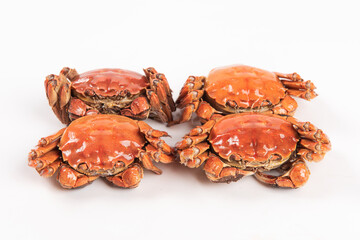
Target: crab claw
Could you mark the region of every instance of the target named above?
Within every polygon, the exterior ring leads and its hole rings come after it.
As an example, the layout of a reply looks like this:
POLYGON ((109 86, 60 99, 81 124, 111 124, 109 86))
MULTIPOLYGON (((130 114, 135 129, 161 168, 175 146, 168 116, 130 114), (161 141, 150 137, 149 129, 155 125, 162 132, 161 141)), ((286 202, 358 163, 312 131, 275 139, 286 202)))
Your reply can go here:
POLYGON ((119 187, 126 188, 134 188, 138 186, 140 182, 143 177, 143 171, 142 167, 138 164, 135 163, 130 166, 124 171, 114 176, 108 177, 106 177, 107 180, 115 185, 119 187))
POLYGON ((303 160, 297 160, 291 164, 287 172, 279 176, 274 176, 260 172, 257 172, 255 175, 256 179, 263 183, 272 185, 285 188, 298 188, 302 186, 307 182, 310 175, 310 172, 308 168, 303 160))
POLYGON ((63 188, 69 189, 81 187, 86 185, 92 182, 98 178, 98 176, 88 176, 78 172, 73 169, 69 166, 65 165, 62 165, 59 170, 58 176, 57 179, 60 184, 63 188))
POLYGON ((226 182, 227 183, 238 181, 240 179, 245 176, 251 175, 255 172, 251 171, 248 171, 233 167, 230 166, 224 163, 221 159, 214 155, 211 155, 207 161, 206 162, 204 168, 206 175, 210 181, 218 183, 226 182))

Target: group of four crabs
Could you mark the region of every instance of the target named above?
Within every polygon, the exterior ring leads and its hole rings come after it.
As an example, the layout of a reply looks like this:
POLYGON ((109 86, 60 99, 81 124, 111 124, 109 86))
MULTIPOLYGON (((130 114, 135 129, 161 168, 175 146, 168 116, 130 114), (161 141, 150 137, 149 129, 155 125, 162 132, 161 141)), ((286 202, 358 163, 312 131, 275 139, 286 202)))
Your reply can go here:
POLYGON ((46 94, 50 105, 60 121, 68 126, 55 134, 41 139, 36 147, 29 154, 29 166, 34 167, 41 176, 50 177, 58 172, 57 179, 62 187, 70 189, 85 186, 101 176, 118 187, 136 188, 143 177, 143 167, 160 175, 161 171, 152 162, 170 163, 176 161, 190 168, 196 168, 202 165, 207 177, 213 182, 231 182, 252 174, 261 182, 279 187, 296 188, 303 186, 308 180, 310 173, 305 161, 320 161, 331 147, 329 139, 324 133, 309 122, 301 122, 292 117, 297 107, 297 103, 292 96, 310 100, 318 95, 314 92, 315 87, 311 81, 304 81, 297 73, 287 74, 277 73, 243 65, 234 65, 212 69, 207 77, 190 76, 185 83, 175 104, 167 79, 153 68, 144 69, 145 75, 123 69, 101 69, 78 74, 75 69, 63 68, 59 75, 48 75, 45 81, 46 94), (153 129, 147 123, 140 121, 149 117, 165 123, 169 126, 189 121, 195 111, 202 124, 193 129, 173 149, 160 138, 169 135, 165 132, 153 129), (173 120, 172 114, 177 108, 183 109, 179 120, 173 120), (277 170, 277 175, 266 173, 271 170, 277 170))

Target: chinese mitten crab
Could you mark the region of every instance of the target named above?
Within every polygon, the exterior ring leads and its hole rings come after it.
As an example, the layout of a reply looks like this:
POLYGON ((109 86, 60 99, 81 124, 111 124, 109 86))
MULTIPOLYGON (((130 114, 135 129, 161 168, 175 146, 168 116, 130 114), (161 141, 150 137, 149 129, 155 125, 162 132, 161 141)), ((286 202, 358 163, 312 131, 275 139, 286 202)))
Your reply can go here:
POLYGON ((153 68, 144 69, 145 76, 135 72, 119 69, 100 69, 78 74, 75 69, 65 67, 61 71, 59 75, 50 75, 46 77, 45 84, 46 93, 51 107, 56 115, 62 123, 67 124, 73 120, 83 116, 95 113, 116 114, 127 116, 136 119, 145 119, 149 116, 157 120, 164 122, 172 121, 172 112, 175 111, 175 106, 167 80, 163 74, 159 73, 153 68))
POLYGON ((117 115, 94 115, 83 117, 73 121, 67 128, 62 129, 55 134, 41 139, 36 149, 32 150, 29 155, 29 166, 34 167, 42 177, 51 177, 59 168, 57 179, 63 188, 75 188, 80 187, 89 183, 100 177, 104 177, 117 186, 125 188, 132 188, 137 187, 143 175, 143 167, 152 171, 157 174, 161 174, 161 170, 154 166, 152 161, 165 163, 169 163, 173 161, 173 150, 159 137, 168 136, 166 132, 155 130, 144 122, 117 115))
POLYGON ((221 67, 211 70, 207 78, 202 76, 190 76, 184 85, 176 102, 177 106, 183 109, 182 115, 179 120, 171 122, 170 125, 185 122, 189 120, 195 111, 202 121, 208 120, 215 114, 220 114, 224 115, 228 114, 246 112, 265 112, 283 115, 292 116, 297 107, 297 102, 290 96, 294 96, 309 100, 318 95, 314 92, 315 86, 311 81, 304 81, 297 73, 285 74, 272 72, 244 65, 233 65, 231 66, 221 67))
POLYGON ((227 182, 236 181, 244 176, 253 175, 261 182, 281 187, 296 188, 305 184, 310 174, 304 160, 316 162, 322 160, 325 154, 331 147, 329 139, 324 133, 309 122, 300 122, 291 117, 287 118, 272 114, 254 113, 239 113, 225 116, 219 116, 192 130, 181 142, 177 143, 177 149, 181 163, 191 168, 196 168, 205 162, 204 169, 207 177, 214 182, 227 182), (270 175, 264 172, 277 169, 282 173, 278 176, 270 175))

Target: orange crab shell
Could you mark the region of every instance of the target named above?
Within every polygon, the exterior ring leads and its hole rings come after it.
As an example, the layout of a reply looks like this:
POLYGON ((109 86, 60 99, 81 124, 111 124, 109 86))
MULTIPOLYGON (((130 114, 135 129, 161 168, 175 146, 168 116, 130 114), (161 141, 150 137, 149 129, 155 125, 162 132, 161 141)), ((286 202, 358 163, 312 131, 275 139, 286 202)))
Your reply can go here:
POLYGON ((78 79, 72 82, 72 88, 78 93, 84 96, 88 93, 92 91, 99 96, 108 97, 120 95, 122 91, 126 90, 132 95, 138 94, 147 87, 149 83, 145 76, 135 72, 121 69, 117 69, 105 68, 86 72, 79 75, 78 79))
POLYGON ((248 114, 239 114, 229 115, 222 118, 216 123, 210 133, 209 140, 215 152, 217 152, 223 159, 229 159, 234 158, 238 160, 237 156, 249 163, 261 163, 270 160, 272 156, 279 157, 282 159, 288 159, 295 150, 299 139, 298 133, 295 130, 290 122, 275 116, 255 114, 250 113, 248 114))
POLYGON ((236 102, 237 106, 243 108, 252 108, 263 107, 269 105, 276 105, 286 96, 286 90, 276 75, 272 72, 244 65, 233 65, 229 66, 216 68, 210 71, 205 83, 205 90, 207 97, 224 107, 228 101, 232 101, 236 102))
POLYGON ((93 116, 86 116, 73 121, 64 132, 58 148, 62 151, 63 160, 76 170, 87 175, 94 175, 107 176, 116 174, 129 166, 139 154, 141 149, 145 143, 145 139, 139 132, 139 127, 135 121, 125 117, 114 115, 110 118, 106 115, 97 115, 93 116))

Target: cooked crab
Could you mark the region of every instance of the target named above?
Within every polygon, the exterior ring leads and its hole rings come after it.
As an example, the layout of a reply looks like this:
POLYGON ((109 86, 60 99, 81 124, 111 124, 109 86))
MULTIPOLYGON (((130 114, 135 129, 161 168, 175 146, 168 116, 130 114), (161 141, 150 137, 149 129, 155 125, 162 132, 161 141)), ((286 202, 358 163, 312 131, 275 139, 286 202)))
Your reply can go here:
POLYGON ((45 84, 46 93, 51 107, 56 115, 62 123, 68 124, 73 120, 83 116, 95 113, 114 114, 122 115, 136 119, 145 119, 149 116, 157 120, 164 122, 172 121, 172 112, 175 111, 175 106, 167 80, 163 74, 159 73, 153 68, 144 69, 145 76, 135 72, 119 69, 100 69, 78 74, 76 70, 64 67, 58 76, 52 74, 46 77, 45 84))
POLYGON ((291 117, 283 117, 271 114, 253 113, 239 113, 220 117, 210 120, 203 125, 195 128, 176 145, 179 156, 180 162, 190 168, 197 168, 205 162, 204 169, 207 177, 214 182, 227 182, 236 181, 244 176, 253 175, 261 182, 281 187, 297 188, 305 184, 309 177, 310 172, 306 165, 304 160, 317 162, 323 159, 325 154, 331 147, 329 139, 324 133, 309 122, 301 122, 291 117), (278 176, 264 173, 271 170, 278 170, 282 173, 278 176))
POLYGON ((42 177, 50 177, 59 169, 57 179, 63 188, 75 188, 83 186, 91 182, 100 177, 104 177, 117 186, 125 188, 132 188, 137 187, 143 175, 143 167, 157 174, 161 174, 161 170, 153 165, 152 161, 165 163, 169 163, 173 161, 173 150, 159 137, 168 136, 166 132, 155 130, 144 122, 117 115, 94 115, 80 118, 74 121, 66 128, 64 128, 55 134, 41 139, 36 149, 32 150, 29 154, 29 166, 34 167, 42 177))
POLYGON ((170 125, 189 121, 195 111, 202 121, 209 120, 215 114, 220 114, 224 115, 228 114, 246 112, 267 112, 282 115, 292 116, 297 107, 297 102, 290 96, 294 96, 309 100, 318 95, 314 92, 315 86, 311 81, 304 81, 297 73, 287 74, 272 72, 244 65, 233 65, 231 66, 221 67, 211 70, 207 78, 204 77, 190 76, 184 85, 176 102, 177 107, 183 109, 182 115, 179 120, 171 122, 170 125))

